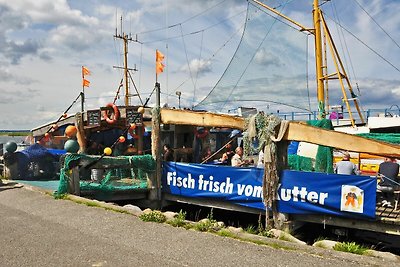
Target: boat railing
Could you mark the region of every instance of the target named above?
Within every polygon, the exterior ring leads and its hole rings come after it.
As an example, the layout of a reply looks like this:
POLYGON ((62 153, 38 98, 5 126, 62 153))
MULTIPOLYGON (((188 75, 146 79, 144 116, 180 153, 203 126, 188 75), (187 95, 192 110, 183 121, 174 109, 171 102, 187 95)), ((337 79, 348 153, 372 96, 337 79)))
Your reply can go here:
MULTIPOLYGON (((285 120, 293 121, 316 120, 318 119, 318 111, 313 111, 311 112, 277 112, 273 114, 285 120)), ((367 120, 370 117, 400 117, 400 107, 397 105, 392 105, 391 107, 387 108, 373 109, 369 109, 364 112, 364 115, 367 120)), ((333 120, 345 120, 349 112, 343 111, 342 116, 336 116, 333 120)), ((357 117, 355 117, 356 121, 361 119, 357 117)))

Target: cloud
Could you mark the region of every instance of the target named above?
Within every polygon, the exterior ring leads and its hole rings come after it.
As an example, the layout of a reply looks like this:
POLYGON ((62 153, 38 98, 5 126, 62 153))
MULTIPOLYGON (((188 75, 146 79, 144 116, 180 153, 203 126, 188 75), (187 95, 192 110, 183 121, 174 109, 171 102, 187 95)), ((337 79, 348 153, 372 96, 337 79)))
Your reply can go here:
POLYGON ((35 98, 39 98, 41 95, 40 91, 35 89, 27 88, 15 90, 12 90, 1 88, 0 89, 2 97, 0 99, 0 104, 7 105, 14 105, 12 106, 18 105, 22 103, 26 103, 31 101, 35 98))
POLYGON ((53 30, 49 34, 50 36, 48 42, 49 46, 51 44, 60 47, 64 47, 68 48, 73 51, 81 52, 91 47, 102 40, 102 37, 98 35, 92 33, 91 29, 67 25, 62 25, 53 30))
POLYGON ((283 66, 283 64, 277 55, 275 55, 270 52, 269 52, 265 50, 267 49, 263 48, 258 51, 257 52, 254 59, 256 63, 257 63, 264 66, 274 66, 278 67, 283 66))
POLYGON ((2 19, 0 29, 0 51, 3 57, 12 64, 19 64, 22 58, 29 56, 36 56, 45 61, 49 61, 53 58, 55 53, 62 54, 66 48, 73 51, 79 52, 87 49, 92 45, 100 42, 104 35, 104 29, 107 24, 99 26, 99 19, 95 17, 83 14, 81 10, 74 9, 70 7, 68 2, 64 0, 20 1, 16 0, 11 2, 0 0, 0 15, 2 19))
POLYGON ((24 77, 19 75, 13 74, 15 73, 10 72, 10 70, 5 67, 0 67, 0 83, 2 83, 4 84, 8 82, 11 82, 15 84, 22 85, 28 85, 37 82, 37 81, 28 77, 24 77))
POLYGON ((29 18, 33 24, 48 23, 58 25, 64 24, 81 25, 86 25, 96 23, 98 19, 86 16, 79 10, 71 8, 66 0, 45 0, 35 1, 13 0, 12 2, 4 0, 1 0, 0 3, 6 6, 11 10, 17 13, 23 14, 25 16, 29 17, 29 18))
POLYGON ((201 59, 194 59, 190 61, 189 65, 186 65, 182 66, 180 70, 184 72, 190 73, 190 72, 194 75, 196 75, 201 76, 206 74, 207 73, 211 72, 212 68, 211 67, 211 62, 207 60, 201 59))
POLYGON ((30 39, 27 40, 22 42, 17 42, 9 41, 6 43, 6 47, 3 48, 3 52, 6 58, 10 59, 12 64, 16 65, 20 63, 21 58, 27 55, 36 55, 41 46, 37 41, 30 39))

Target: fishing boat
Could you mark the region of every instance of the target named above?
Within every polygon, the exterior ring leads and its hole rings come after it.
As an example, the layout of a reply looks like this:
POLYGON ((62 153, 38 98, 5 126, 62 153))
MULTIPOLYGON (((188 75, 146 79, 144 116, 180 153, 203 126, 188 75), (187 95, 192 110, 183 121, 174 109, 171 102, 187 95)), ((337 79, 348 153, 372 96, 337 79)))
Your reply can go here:
MULTIPOLYGON (((295 222, 307 222, 330 225, 334 227, 364 231, 372 235, 377 235, 389 245, 397 244, 400 231, 400 213, 398 208, 382 208, 376 206, 376 178, 368 176, 346 176, 331 174, 327 171, 311 172, 288 170, 288 157, 287 152, 290 141, 304 142, 361 153, 400 157, 400 150, 398 146, 343 133, 314 127, 298 121, 287 122, 269 114, 254 114, 253 122, 264 122, 259 125, 253 125, 256 135, 268 133, 261 139, 269 150, 263 151, 272 158, 264 162, 264 168, 240 168, 188 162, 177 155, 193 155, 196 148, 192 143, 210 144, 210 140, 219 144, 215 146, 217 150, 233 140, 229 134, 234 129, 245 132, 249 130, 249 122, 243 117, 204 111, 203 106, 227 106, 229 101, 236 102, 241 99, 235 99, 235 86, 226 91, 218 90, 218 86, 197 106, 197 110, 177 109, 162 107, 160 102, 161 86, 157 80, 154 87, 156 97, 155 106, 151 110, 146 103, 140 102, 132 106, 129 101, 129 70, 125 60, 125 106, 117 106, 113 103, 95 110, 87 110, 70 117, 60 119, 33 130, 34 136, 39 142, 51 134, 47 142, 59 141, 64 146, 69 139, 76 139, 79 146, 70 152, 89 152, 92 143, 100 140, 104 141, 102 149, 96 148, 98 155, 67 154, 62 166, 63 177, 61 189, 73 194, 94 196, 109 200, 122 199, 114 193, 124 184, 133 185, 123 197, 137 200, 150 206, 162 206, 179 202, 259 214, 265 212, 268 224, 276 228, 290 227, 295 222), (109 157, 112 151, 116 151, 119 144, 131 136, 133 140, 132 157, 109 157), (174 161, 163 163, 161 145, 171 143, 176 150, 174 161), (99 194, 101 189, 110 189, 109 182, 113 182, 113 191, 99 194), (346 202, 350 195, 356 194, 357 202, 346 202), (67 126, 75 126, 76 132, 70 136, 67 126), (95 187, 82 187, 82 180, 90 183, 95 187), (140 158, 151 151, 152 157, 140 158), (217 133, 221 136, 217 143, 217 133), (142 160, 144 165, 137 164, 142 160)), ((296 23, 295 31, 307 32, 316 38, 316 72, 318 108, 318 119, 326 117, 325 94, 325 82, 332 79, 339 79, 346 107, 352 102, 362 123, 366 121, 350 84, 328 30, 318 0, 313 0, 313 27, 309 28, 296 23), (322 47, 323 39, 332 48, 336 71, 328 75, 322 47)), ((249 5, 255 17, 256 10, 266 9, 270 17, 295 22, 259 1, 250 1, 249 5)), ((358 127, 353 112, 349 110, 349 124, 353 127, 358 127)), ((295 80, 280 76, 276 79, 291 81, 289 86, 295 86, 295 80)), ((126 34, 121 34, 125 46, 130 37, 126 34)), ((163 57, 158 56, 156 64, 161 63, 163 57)), ((226 89, 228 84, 218 83, 226 89)), ((270 93, 278 98, 277 91, 270 93)), ((254 21, 248 17, 246 21, 254 21)))
MULTIPOLYGON (((164 199, 237 210, 260 210, 265 208, 260 202, 260 197, 266 206, 267 218, 272 215, 275 227, 282 225, 281 213, 287 214, 284 221, 309 222, 332 226, 337 228, 359 230, 366 236, 379 236, 379 240, 393 245, 398 242, 399 226, 399 212, 397 208, 389 209, 376 206, 376 178, 368 176, 343 176, 331 174, 313 174, 309 172, 295 172, 287 171, 287 153, 288 141, 300 141, 355 152, 377 155, 398 157, 399 146, 371 140, 337 131, 329 131, 308 126, 298 122, 290 122, 282 128, 283 123, 278 123, 272 128, 277 136, 280 129, 284 129, 276 148, 276 166, 265 166, 264 176, 250 168, 245 171, 241 170, 236 173, 233 169, 219 171, 213 167, 205 167, 198 171, 199 166, 182 165, 175 163, 164 166, 162 181, 163 181, 164 199), (358 200, 372 201, 360 210, 352 209, 346 201, 349 192, 358 192, 358 200), (335 187, 339 192, 322 192, 318 189, 329 188, 325 185, 310 191, 310 187, 318 182, 337 180, 335 187), (324 196, 336 195, 337 199, 329 204, 325 203, 324 196), (368 189, 356 186, 362 179, 372 187, 368 189), (314 209, 307 210, 305 203, 315 203, 314 209), (195 182, 191 181, 192 177, 199 177, 195 182), (276 169, 280 175, 278 183, 276 169), (306 184, 309 178, 310 184, 306 184)), ((319 6, 319 1, 313 1, 314 26, 310 29, 294 22, 300 31, 309 31, 316 38, 316 71, 318 106, 318 116, 321 120, 326 116, 325 101, 325 82, 332 79, 339 80, 344 101, 348 109, 349 118, 348 123, 354 130, 366 123, 357 98, 353 91, 319 6), (323 38, 332 51, 335 70, 333 74, 327 74, 327 66, 322 48, 323 38), (358 125, 350 109, 350 101, 354 104, 357 115, 362 122, 358 125)), ((193 125, 211 127, 226 127, 244 130, 248 129, 243 118, 233 117, 229 118, 214 114, 160 109, 161 124, 193 125)), ((217 85, 209 95, 214 94, 215 98, 211 101, 225 105, 227 101, 223 96, 232 96, 235 86, 229 91, 216 91, 217 85)), ((270 12, 286 20, 292 21, 282 14, 258 1, 251 1, 257 5, 267 8, 270 12)), ((207 99, 200 103, 205 104, 207 99)))

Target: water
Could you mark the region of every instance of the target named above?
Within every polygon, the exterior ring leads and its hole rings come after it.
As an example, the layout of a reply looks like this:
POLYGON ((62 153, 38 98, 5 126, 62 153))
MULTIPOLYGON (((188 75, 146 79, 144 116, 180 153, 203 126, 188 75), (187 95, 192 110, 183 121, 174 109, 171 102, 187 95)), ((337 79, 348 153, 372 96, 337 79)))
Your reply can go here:
POLYGON ((3 145, 1 144, 6 144, 6 143, 11 141, 16 143, 18 146, 17 151, 19 151, 23 150, 26 146, 19 145, 25 141, 24 145, 25 144, 29 145, 29 141, 27 138, 27 136, 2 136, 4 135, 0 136, 0 155, 1 155, 6 152, 5 149, 3 151, 3 145), (27 139, 26 141, 24 140, 27 139))
POLYGON ((25 140, 26 136, 0 136, 0 144, 4 144, 10 141, 12 141, 18 144, 23 142, 25 140))

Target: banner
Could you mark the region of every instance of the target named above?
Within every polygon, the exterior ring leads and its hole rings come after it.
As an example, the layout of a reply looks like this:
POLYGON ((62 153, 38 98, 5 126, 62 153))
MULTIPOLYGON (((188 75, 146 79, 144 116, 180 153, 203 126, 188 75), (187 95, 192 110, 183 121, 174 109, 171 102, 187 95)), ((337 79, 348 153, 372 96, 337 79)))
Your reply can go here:
MULTIPOLYGON (((293 171, 285 170, 282 174, 278 191, 278 211, 283 213, 304 214, 328 214, 346 217, 375 217, 376 195, 376 179, 368 176, 357 176, 293 171)), ((263 169, 255 168, 241 168, 226 166, 222 166, 169 162, 164 162, 162 181, 163 185, 162 190, 167 193, 196 198, 209 198, 256 209, 265 210, 262 200, 262 185, 263 169)))
POLYGON ((264 210, 265 210, 262 200, 262 181, 263 169, 251 168, 240 168, 227 166, 211 165, 194 164, 170 162, 164 162, 163 169, 162 184, 163 182, 162 191, 168 193, 187 197, 200 198, 210 198, 216 200, 231 202, 229 203, 264 210))
POLYGON ((348 217, 359 217, 361 216, 375 218, 376 200, 376 178, 368 176, 345 175, 292 171, 283 171, 281 179, 281 183, 278 189, 278 211, 284 213, 295 213, 299 214, 320 213, 348 217))

